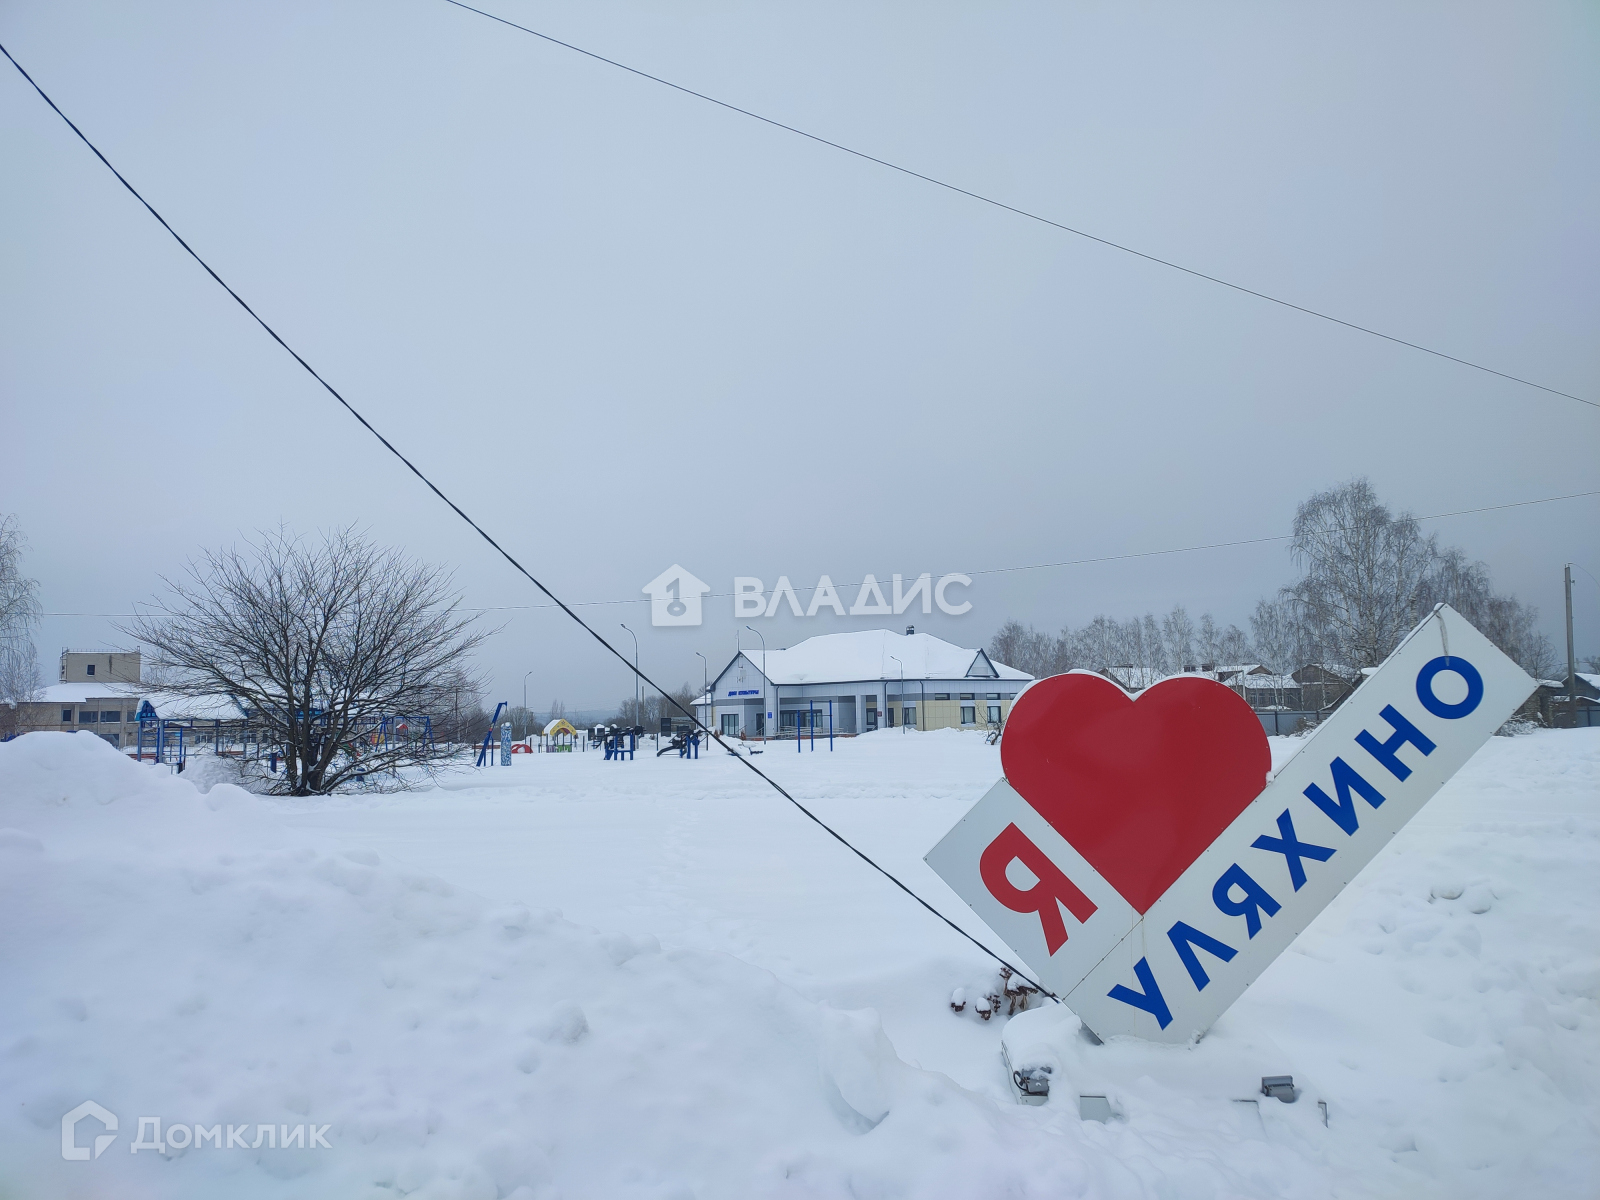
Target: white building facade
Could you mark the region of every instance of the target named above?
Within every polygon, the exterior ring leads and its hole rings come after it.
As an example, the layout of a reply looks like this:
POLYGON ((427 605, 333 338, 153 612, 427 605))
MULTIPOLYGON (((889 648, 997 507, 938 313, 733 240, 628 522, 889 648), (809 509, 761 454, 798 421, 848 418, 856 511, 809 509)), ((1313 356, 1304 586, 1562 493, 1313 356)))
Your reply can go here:
POLYGON ((809 733, 851 735, 883 728, 984 728, 1004 722, 1016 695, 1033 677, 989 658, 983 650, 961 647, 910 628, 903 634, 884 629, 816 636, 787 649, 742 649, 720 673, 696 706, 696 716, 718 732, 729 737, 792 737, 809 733))

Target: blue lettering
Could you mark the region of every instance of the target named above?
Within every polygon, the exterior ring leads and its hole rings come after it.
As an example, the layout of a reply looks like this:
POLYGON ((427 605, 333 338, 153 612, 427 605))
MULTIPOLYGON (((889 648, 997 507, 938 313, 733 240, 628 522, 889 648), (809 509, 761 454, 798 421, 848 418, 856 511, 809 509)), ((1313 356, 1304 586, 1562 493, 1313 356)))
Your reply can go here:
POLYGON ((1236 862, 1220 877, 1214 886, 1212 894, 1215 906, 1226 915, 1245 916, 1249 937, 1253 938, 1261 929, 1260 911, 1265 911, 1270 918, 1280 910, 1280 904, 1245 871, 1236 862), (1235 901, 1230 894, 1233 887, 1238 887, 1244 895, 1235 901))
POLYGON ((1380 744, 1370 732, 1364 730, 1355 737, 1358 744, 1388 769, 1398 780, 1405 781, 1413 770, 1398 758, 1398 749, 1408 742, 1416 747, 1425 756, 1430 755, 1437 746, 1404 717, 1391 705, 1386 705, 1380 714, 1392 727, 1395 731, 1387 741, 1380 744))
POLYGON ((1260 836, 1252 843, 1252 847, 1284 855, 1294 890, 1299 891, 1306 881, 1302 858, 1310 858, 1316 861, 1327 861, 1335 851, 1331 848, 1299 842, 1294 830, 1290 813, 1287 809, 1276 819, 1281 838, 1260 836))
POLYGON ((1484 692, 1483 680, 1476 668, 1467 660, 1445 656, 1433 659, 1422 668, 1417 679, 1416 690, 1419 701, 1432 715, 1445 719, 1460 719, 1475 710, 1481 702, 1484 692), (1467 696, 1457 704, 1448 704, 1439 700, 1433 691, 1433 680, 1440 673, 1447 670, 1452 671, 1463 677, 1467 685, 1467 696))
POLYGON ((1108 997, 1146 1012, 1155 1017, 1161 1029, 1165 1029, 1172 1021, 1170 1010, 1156 982, 1146 958, 1141 958, 1135 966, 1134 971, 1143 991, 1137 992, 1122 984, 1115 985, 1108 993, 1108 997))
POLYGON ((1201 965, 1193 947, 1199 947, 1224 962, 1230 961, 1237 953, 1235 949, 1195 929, 1180 920, 1168 931, 1168 936, 1198 990, 1203 990, 1211 980, 1201 965))
POLYGON ((1315 782, 1304 789, 1304 795, 1331 819, 1348 835, 1354 835, 1358 828, 1357 813, 1350 795, 1352 790, 1359 793, 1374 808, 1381 806, 1386 798, 1340 757, 1335 757, 1330 766, 1335 792, 1338 798, 1337 803, 1315 782))

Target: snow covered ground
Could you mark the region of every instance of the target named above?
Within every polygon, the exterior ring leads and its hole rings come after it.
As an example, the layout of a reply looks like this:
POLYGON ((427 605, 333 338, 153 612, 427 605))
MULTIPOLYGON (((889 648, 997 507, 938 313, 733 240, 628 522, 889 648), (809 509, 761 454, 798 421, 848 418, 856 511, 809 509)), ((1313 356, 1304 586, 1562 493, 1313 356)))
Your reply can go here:
MULTIPOLYGON (((271 800, 126 760, 92 735, 32 734, 0 749, 0 1196, 235 1197, 1228 1197, 1596 1195, 1600 1169, 1600 730, 1495 738, 1200 1042, 1183 1048, 1081 1038, 1071 1014, 1052 1006, 988 1024, 946 1006, 952 988, 984 989, 993 966, 723 754, 606 764, 598 754, 518 756, 513 767, 461 772, 430 791, 305 803, 271 800), (63 1160, 61 1116, 90 1099, 117 1115, 116 1135, 99 1158, 63 1160), (1052 1102, 1036 1109, 1014 1103, 999 1058, 1002 1033, 1013 1051, 1056 1064, 1052 1102), (1262 1074, 1294 1074, 1302 1100, 1253 1104, 1262 1074), (328 1146, 266 1144, 266 1126, 320 1132, 328 1146), (1106 1095, 1115 1116, 1107 1124, 1079 1119, 1078 1094, 1106 1095), (129 1153, 139 1138, 142 1116, 160 1117, 165 1149, 129 1153)), ((810 753, 775 747, 755 761, 969 930, 990 938, 920 857, 999 775, 998 752, 973 734, 881 732, 810 753)), ((72 1130, 82 1148, 109 1131, 91 1114, 72 1130)), ((1302 743, 1273 739, 1277 761, 1302 743)))

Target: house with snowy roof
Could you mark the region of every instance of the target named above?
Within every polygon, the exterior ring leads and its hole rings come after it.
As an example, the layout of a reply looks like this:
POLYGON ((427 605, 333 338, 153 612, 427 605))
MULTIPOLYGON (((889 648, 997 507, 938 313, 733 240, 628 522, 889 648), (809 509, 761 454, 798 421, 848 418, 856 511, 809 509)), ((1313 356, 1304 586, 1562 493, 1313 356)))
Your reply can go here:
POLYGON ((790 737, 811 733, 859 734, 882 728, 982 728, 1005 721, 1017 693, 1034 677, 990 658, 982 649, 962 647, 908 627, 904 634, 884 629, 817 635, 788 648, 741 648, 696 703, 697 717, 725 736, 790 737))
POLYGON ((140 651, 61 651, 60 682, 37 689, 30 698, 17 703, 4 724, 13 735, 39 731, 92 732, 119 749, 138 747, 141 718, 196 723, 238 722, 245 715, 233 698, 222 694, 194 697, 160 691, 143 682, 140 651))

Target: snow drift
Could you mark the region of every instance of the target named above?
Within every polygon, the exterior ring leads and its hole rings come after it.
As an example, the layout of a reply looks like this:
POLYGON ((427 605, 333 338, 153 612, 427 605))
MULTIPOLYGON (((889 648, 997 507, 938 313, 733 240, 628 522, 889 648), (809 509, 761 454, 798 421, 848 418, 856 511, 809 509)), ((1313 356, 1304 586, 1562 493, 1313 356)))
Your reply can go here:
MULTIPOLYGON (((1596 1176, 1594 1103, 1600 958, 1545 955, 1533 970, 1488 948, 1525 934, 1529 916, 1484 935, 1482 915, 1597 860, 1595 826, 1571 821, 1513 850, 1526 872, 1514 885, 1491 881, 1471 858, 1424 862, 1434 902, 1396 894, 1387 876, 1358 880, 1335 924, 1312 926, 1305 954, 1259 983, 1279 988, 1284 1020, 1267 1032, 1226 1021, 1196 1048, 1087 1044, 1070 1013, 1052 1007, 1014 1019, 1007 1045, 1055 1067, 1053 1103, 1027 1109, 900 1060, 872 1010, 842 1011, 803 997, 769 973, 729 956, 582 929, 555 913, 495 902, 322 833, 289 827, 274 804, 223 784, 203 794, 186 779, 133 763, 91 735, 38 734, 0 746, 0 1188, 0 1195, 159 1197, 812 1197, 1497 1195, 1532 1187, 1547 1195, 1582 1195, 1596 1176), (1332 1108, 1326 1129, 1309 1103, 1240 1115, 1228 1082, 1292 1059, 1332 1108), (1335 960, 1379 956, 1399 948, 1400 986, 1438 1000, 1399 1022, 1335 960), (89 1099, 118 1115, 115 1141, 89 1162, 62 1159, 61 1116, 89 1099), (1439 1083, 1431 1093, 1381 1095, 1385 1058, 1425 1059, 1439 1083), (1106 1125, 1078 1119, 1077 1093, 1108 1094, 1116 1116, 1106 1125), (267 1144, 267 1127, 321 1129, 328 1146, 267 1144), (240 1130, 241 1145, 197 1144, 195 1130, 240 1130), (154 1150, 145 1116, 184 1131, 154 1150)), ((604 853, 583 865, 589 888, 619 887, 604 853)), ((1561 916, 1578 938, 1596 927, 1593 906, 1561 916)), ((88 1118, 75 1139, 89 1147, 102 1126, 88 1118)), ((1482 853, 1494 858, 1503 836, 1487 832, 1482 853)), ((1562 768, 1593 775, 1589 758, 1562 768)))

